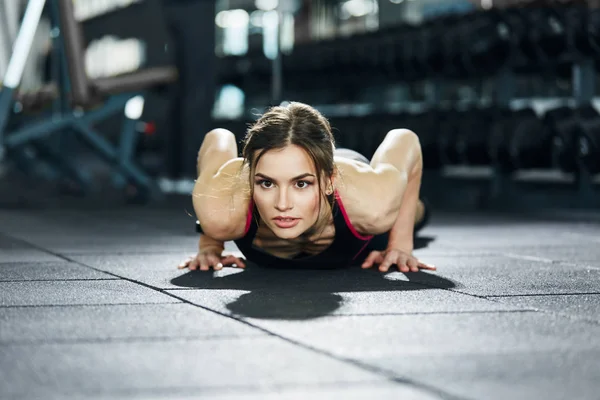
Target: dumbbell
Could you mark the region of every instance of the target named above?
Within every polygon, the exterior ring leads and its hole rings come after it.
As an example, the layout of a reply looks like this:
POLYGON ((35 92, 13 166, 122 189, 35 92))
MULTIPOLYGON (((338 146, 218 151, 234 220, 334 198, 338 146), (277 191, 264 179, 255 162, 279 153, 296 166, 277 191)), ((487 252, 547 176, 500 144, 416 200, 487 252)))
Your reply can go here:
MULTIPOLYGON (((321 76, 323 79, 322 86, 325 87, 331 84, 341 89, 348 90, 351 86, 355 86, 355 82, 362 73, 364 59, 363 50, 364 46, 355 44, 356 42, 347 38, 343 38, 335 41, 334 49, 335 57, 333 62, 326 67, 326 74, 321 76)), ((320 71, 315 71, 314 74, 320 74, 320 71)))
POLYGON ((452 75, 454 71, 454 65, 450 64, 455 61, 454 54, 459 51, 455 49, 459 44, 458 36, 456 27, 458 18, 455 16, 444 16, 429 21, 421 27, 420 34, 421 34, 420 43, 423 59, 425 63, 426 71, 431 75, 452 75))
POLYGON ((507 9, 497 10, 500 19, 508 28, 510 44, 513 52, 512 56, 513 60, 520 57, 527 57, 531 50, 529 47, 529 43, 528 38, 530 27, 526 17, 526 12, 524 9, 516 7, 512 7, 507 9))
POLYGON ((465 63, 465 48, 472 38, 468 37, 465 31, 469 16, 466 16, 461 19, 449 19, 443 22, 442 28, 439 28, 438 35, 436 39, 437 45, 441 47, 442 57, 442 65, 439 70, 445 77, 458 78, 467 76, 469 71, 465 63))
POLYGON ((395 46, 396 37, 394 33, 387 32, 379 38, 379 41, 374 44, 375 53, 373 58, 375 61, 375 69, 380 77, 388 81, 394 81, 400 76, 399 72, 395 67, 396 60, 397 58, 395 46))
POLYGON ((457 165, 461 163, 461 159, 456 145, 459 133, 461 118, 465 118, 464 114, 455 110, 439 111, 438 155, 442 165, 457 165))
POLYGON ((330 123, 332 127, 334 136, 336 143, 336 147, 348 148, 362 153, 362 147, 364 124, 364 120, 360 118, 349 116, 330 118, 330 123))
POLYGON ((344 86, 348 78, 354 75, 354 70, 352 49, 345 41, 336 39, 323 41, 313 44, 313 51, 305 56, 318 59, 312 61, 312 66, 308 72, 307 80, 299 90, 310 90, 314 88, 325 87, 337 88, 344 86), (350 60, 350 62, 340 63, 343 60, 350 60))
MULTIPOLYGON (((590 56, 594 54, 594 48, 592 47, 590 30, 593 30, 593 23, 589 16, 594 13, 587 7, 574 5, 565 8, 564 12, 567 29, 570 37, 572 47, 579 55, 590 56)), ((599 19, 596 23, 600 23, 599 19)))
POLYGON ((591 174, 600 174, 600 117, 597 115, 590 115, 588 119, 584 119, 579 122, 579 126, 577 130, 576 145, 576 156, 579 162, 579 165, 591 174))
POLYGON ((542 121, 534 111, 530 109, 524 109, 518 115, 512 128, 512 133, 510 136, 508 144, 508 150, 511 163, 514 170, 541 168, 551 168, 551 159, 552 137, 550 133, 544 126, 542 121))
POLYGON ((585 26, 587 39, 589 40, 589 44, 593 53, 597 54, 600 53, 600 9, 596 8, 592 9, 589 9, 587 15, 587 20, 585 26))
POLYGON ((433 74, 428 65, 428 48, 429 34, 424 26, 420 27, 407 27, 405 31, 400 33, 395 46, 395 51, 398 56, 397 58, 398 66, 401 76, 404 80, 411 81, 423 79, 433 74))
MULTIPOLYGON (((313 71, 313 76, 320 76, 319 87, 332 89, 340 92, 342 97, 353 91, 355 87, 355 81, 361 78, 364 74, 365 47, 361 42, 353 41, 347 38, 339 38, 324 43, 327 47, 326 52, 331 56, 326 64, 322 65, 323 74, 318 70, 313 71)), ((310 85, 306 85, 304 89, 313 88, 315 87, 314 83, 310 85)))
POLYGON ((432 110, 422 113, 409 115, 405 123, 404 127, 409 129, 416 133, 419 138, 423 160, 423 169, 439 169, 442 165, 442 161, 438 149, 438 118, 436 110, 432 110))
POLYGON ((410 43, 410 39, 416 37, 415 28, 408 26, 401 26, 399 27, 394 27, 395 29, 390 28, 386 29, 390 46, 388 56, 391 64, 390 67, 393 72, 393 79, 411 80, 408 78, 411 74, 412 67, 410 64, 412 61, 412 51, 407 48, 410 43))
POLYGON ((355 118, 359 121, 361 128, 356 132, 359 140, 355 149, 368 158, 371 158, 389 130, 402 127, 402 126, 393 121, 393 116, 386 113, 377 113, 355 118))
MULTIPOLYGON (((561 107, 546 112, 544 119, 544 123, 549 130, 552 136, 552 155, 553 165, 563 171, 568 173, 572 173, 578 171, 578 141, 580 137, 588 137, 588 135, 581 135, 582 125, 583 121, 589 121, 598 117, 598 112, 591 106, 585 106, 585 107, 574 109, 567 107, 561 107)), ((587 153, 585 158, 587 160, 587 153)))
POLYGON ((488 153, 492 164, 503 172, 514 172, 513 164, 511 159, 508 145, 519 113, 524 111, 520 110, 515 112, 507 109, 498 109, 497 116, 490 126, 488 145, 488 153))
POLYGON ((360 37, 356 37, 352 40, 346 38, 341 40, 338 50, 341 57, 340 59, 341 63, 340 68, 333 68, 339 72, 341 72, 345 79, 352 81, 361 76, 365 68, 365 61, 367 57, 366 50, 367 52, 367 45, 365 39, 360 37))
POLYGON ((574 112, 572 108, 564 106, 553 109, 546 112, 543 119, 545 127, 550 132, 552 139, 552 145, 551 154, 553 166, 565 172, 570 173, 575 172, 577 169, 574 146, 574 141, 576 130, 576 118, 574 118, 574 112))
MULTIPOLYGON (((346 72, 336 64, 338 46, 341 44, 334 40, 326 40, 316 43, 312 43, 304 54, 302 59, 296 59, 296 62, 306 65, 304 80, 301 90, 305 90, 308 88, 319 87, 323 87, 327 85, 336 85, 338 78, 342 77, 346 72)), ((349 50, 346 46, 344 49, 349 50)))
POLYGON ((490 137, 490 127, 493 123, 495 118, 497 118, 497 111, 490 109, 473 109, 465 112, 463 116, 457 121, 456 151, 461 162, 459 163, 474 166, 491 165, 491 160, 488 150, 490 137))
POLYGON ((439 74, 443 68, 444 62, 440 38, 441 33, 439 33, 436 25, 431 21, 423 24, 414 35, 410 44, 408 57, 410 58, 410 64, 414 65, 413 70, 417 71, 421 63, 425 73, 430 76, 439 74))
POLYGON ((431 51, 436 52, 441 58, 441 49, 436 48, 432 49, 432 46, 435 45, 434 32, 435 31, 429 30, 425 27, 418 27, 413 33, 413 37, 409 40, 413 40, 409 48, 413 57, 412 62, 412 77, 415 79, 426 79, 430 77, 439 74, 438 70, 443 67, 441 61, 438 69, 431 68, 430 59, 432 56, 431 51))
POLYGON ((529 107, 516 110, 498 110, 494 121, 491 127, 488 151, 492 164, 502 171, 509 173, 521 169, 541 168, 550 166, 550 159, 551 135, 545 131, 542 123, 534 110, 529 107))
POLYGON ((481 12, 473 18, 466 21, 465 32, 464 34, 467 39, 463 48, 464 56, 463 55, 467 70, 481 72, 488 74, 492 73, 507 63, 510 59, 513 52, 512 33, 510 24, 502 18, 503 14, 496 11, 481 12))
POLYGON ((528 32, 525 47, 525 53, 531 60, 542 64, 551 61, 555 61, 566 54, 570 49, 566 18, 562 8, 547 7, 539 7, 523 9, 525 20, 528 27, 528 32))

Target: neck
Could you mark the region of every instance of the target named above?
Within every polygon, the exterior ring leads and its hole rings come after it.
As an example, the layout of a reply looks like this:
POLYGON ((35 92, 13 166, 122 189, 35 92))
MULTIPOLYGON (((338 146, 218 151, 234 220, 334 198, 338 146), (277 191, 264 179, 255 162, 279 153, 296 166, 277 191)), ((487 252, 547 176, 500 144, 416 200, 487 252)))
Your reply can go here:
POLYGON ((322 199, 318 217, 316 222, 306 231, 297 239, 301 239, 299 240, 310 242, 318 238, 329 224, 331 223, 332 215, 332 209, 331 204, 328 198, 324 197, 322 199))

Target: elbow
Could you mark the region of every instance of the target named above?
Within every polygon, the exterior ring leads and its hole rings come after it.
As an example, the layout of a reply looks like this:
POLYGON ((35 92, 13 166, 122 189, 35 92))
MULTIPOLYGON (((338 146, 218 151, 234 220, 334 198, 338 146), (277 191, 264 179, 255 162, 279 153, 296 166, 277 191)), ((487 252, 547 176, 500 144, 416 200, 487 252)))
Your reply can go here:
POLYGON ((232 234, 228 231, 212 231, 208 233, 205 233, 205 235, 213 239, 218 241, 225 242, 230 241, 234 239, 232 234))
POLYGON ((371 220, 375 222, 372 228, 373 234, 381 234, 390 231, 394 226, 399 216, 407 186, 407 173, 400 173, 400 176, 395 179, 397 185, 394 191, 398 195, 389 196, 389 201, 386 201, 374 210, 375 212, 371 220))
POLYGON ((375 221, 374 227, 373 225, 370 230, 373 235, 377 235, 386 233, 390 231, 393 227, 397 219, 398 213, 384 213, 386 214, 381 214, 377 216, 372 220, 375 221))
POLYGON ((225 218, 218 218, 218 216, 207 212, 196 212, 197 219, 201 229, 201 233, 216 240, 225 241, 232 240, 232 236, 234 233, 230 223, 225 218))
POLYGON ((234 234, 230 228, 221 224, 210 221, 205 221, 199 220, 202 234, 216 240, 225 242, 233 239, 234 234))
POLYGON ((365 218, 366 223, 360 224, 361 231, 369 235, 378 235, 386 233, 390 231, 393 227, 397 218, 398 213, 388 212, 371 213, 369 218, 365 218))
POLYGON ((404 147, 411 148, 420 148, 420 140, 418 135, 414 132, 408 129, 402 128, 400 129, 394 129, 388 132, 387 136, 388 135, 395 140, 401 142, 404 147))

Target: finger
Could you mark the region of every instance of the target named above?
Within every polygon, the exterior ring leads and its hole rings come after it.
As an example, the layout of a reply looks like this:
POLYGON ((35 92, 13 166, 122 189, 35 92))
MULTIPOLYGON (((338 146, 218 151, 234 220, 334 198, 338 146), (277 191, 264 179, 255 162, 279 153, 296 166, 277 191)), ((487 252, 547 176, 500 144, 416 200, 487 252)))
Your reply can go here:
POLYGON ((232 255, 227 255, 229 256, 223 257, 220 262, 224 265, 235 265, 239 267, 244 268, 245 266, 244 262, 239 258, 232 255))
POLYGON ((399 263, 398 262, 398 256, 392 252, 389 252, 379 266, 379 271, 382 272, 387 272, 391 266, 391 265, 399 263))
POLYGON ((246 264, 245 263, 245 259, 240 257, 234 257, 235 262, 234 262, 238 267, 245 268, 246 264))
POLYGON ((208 258, 210 259, 210 264, 213 268, 215 270, 220 270, 223 268, 223 264, 220 257, 216 255, 212 255, 208 258))
POLYGON ((242 257, 234 257, 236 261, 235 260, 235 264, 239 267, 244 268, 246 267, 246 259, 242 257))
POLYGON ((380 251, 372 251, 364 261, 361 266, 363 268, 368 268, 372 267, 374 263, 381 263, 382 261, 382 255, 380 251))
POLYGON ((420 262, 419 261, 418 267, 421 269, 431 270, 433 271, 437 270, 436 266, 420 262))
POLYGON ((197 258, 193 258, 188 265, 188 268, 191 270, 195 270, 199 269, 200 265, 200 260, 197 258))
POLYGON ((228 256, 221 257, 221 261, 220 261, 223 265, 227 266, 232 264, 235 263, 236 257, 235 257, 231 255, 226 255, 228 256))
POLYGON ((181 262, 178 266, 178 269, 182 269, 188 267, 189 263, 193 260, 194 257, 188 257, 185 261, 181 262))
POLYGON ((222 264, 220 264, 220 258, 215 255, 212 254, 207 256, 208 263, 209 269, 211 266, 216 270, 220 269, 222 268, 222 264))
POLYGON ((210 267, 210 262, 209 257, 202 255, 204 256, 200 257, 199 264, 200 262, 200 270, 203 271, 208 271, 210 267))
POLYGON ((408 257, 404 256, 399 256, 397 264, 399 271, 404 273, 409 272, 410 272, 410 269, 408 265, 407 266, 408 257))
POLYGON ((419 263, 415 258, 409 257, 406 262, 407 267, 409 268, 411 272, 418 272, 419 270, 419 263))

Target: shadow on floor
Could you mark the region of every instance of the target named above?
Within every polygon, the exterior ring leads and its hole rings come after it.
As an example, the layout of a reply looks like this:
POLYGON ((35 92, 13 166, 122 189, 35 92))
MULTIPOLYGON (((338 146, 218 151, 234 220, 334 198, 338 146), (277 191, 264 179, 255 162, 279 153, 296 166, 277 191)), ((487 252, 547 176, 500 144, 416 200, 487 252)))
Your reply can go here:
POLYGON ((434 237, 424 236, 414 237, 414 250, 422 249, 427 248, 429 244, 435 240, 435 238, 434 237))
POLYGON ((353 292, 405 291, 412 290, 443 289, 457 288, 457 283, 440 276, 424 272, 410 273, 403 274, 397 271, 384 274, 375 269, 363 270, 358 265, 342 269, 322 270, 282 270, 261 267, 248 262, 245 269, 226 268, 218 272, 190 271, 170 281, 172 284, 182 287, 215 290, 236 290, 249 291, 225 306, 234 314, 243 317, 266 319, 301 320, 322 317, 333 313, 342 305, 343 297, 338 293, 353 292))

